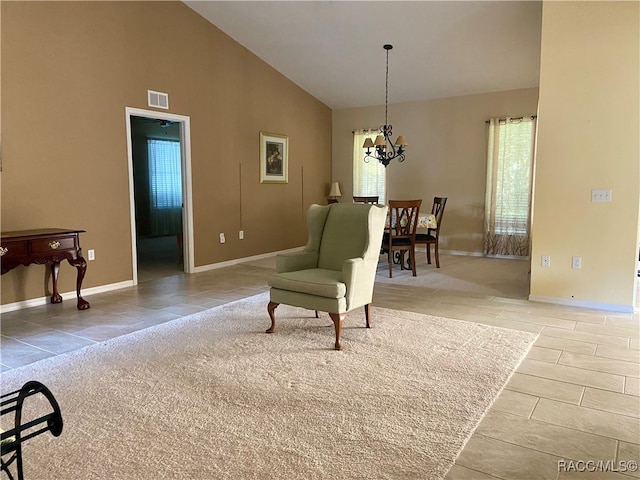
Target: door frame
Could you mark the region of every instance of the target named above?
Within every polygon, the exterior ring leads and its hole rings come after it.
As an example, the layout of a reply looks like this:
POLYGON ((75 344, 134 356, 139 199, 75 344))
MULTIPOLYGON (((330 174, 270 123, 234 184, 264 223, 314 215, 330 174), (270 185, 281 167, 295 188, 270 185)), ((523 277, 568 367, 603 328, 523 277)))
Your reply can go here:
POLYGON ((182 195, 183 207, 182 211, 183 231, 183 249, 184 269, 185 273, 195 273, 194 259, 193 220, 192 195, 191 155, 190 132, 190 117, 186 116, 131 107, 125 107, 125 115, 128 163, 130 207, 131 231, 132 259, 133 285, 138 285, 137 235, 134 188, 131 120, 131 116, 136 116, 161 120, 169 120, 180 123, 181 166, 182 174, 182 195))

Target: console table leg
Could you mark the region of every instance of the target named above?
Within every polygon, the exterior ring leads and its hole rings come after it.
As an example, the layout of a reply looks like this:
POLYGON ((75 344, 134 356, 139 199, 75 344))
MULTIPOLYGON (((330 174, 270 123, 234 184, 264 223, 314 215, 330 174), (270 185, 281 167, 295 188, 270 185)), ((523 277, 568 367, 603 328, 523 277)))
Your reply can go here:
POLYGON ((87 264, 85 260, 82 256, 78 256, 78 258, 74 260, 69 259, 69 264, 77 268, 77 280, 76 284, 77 302, 77 310, 85 310, 90 308, 89 302, 85 300, 81 296, 81 288, 82 282, 86 272, 87 264))
POLYGON ((52 282, 52 290, 53 290, 51 298, 51 303, 61 303, 63 299, 61 295, 58 292, 57 283, 59 271, 59 266, 60 266, 59 262, 55 262, 51 264, 52 282))

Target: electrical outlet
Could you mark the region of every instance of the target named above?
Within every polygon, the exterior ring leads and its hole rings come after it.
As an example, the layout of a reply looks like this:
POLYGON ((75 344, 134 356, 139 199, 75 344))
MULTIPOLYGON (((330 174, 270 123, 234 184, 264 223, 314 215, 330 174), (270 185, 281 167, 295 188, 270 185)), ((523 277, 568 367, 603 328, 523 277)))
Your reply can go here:
POLYGON ((224 244, 226 240, 225 237, 224 233, 220 233, 219 235, 219 239, 220 243, 224 244))
POLYGON ((239 230, 239 239, 242 240, 244 239, 244 232, 243 230, 239 230))
POLYGON ((575 269, 581 269, 581 257, 574 256, 573 258, 572 256, 572 268, 575 269))
POLYGON ((89 249, 87 253, 88 253, 88 260, 91 261, 95 260, 95 251, 93 249, 89 249))
POLYGON ((611 189, 592 189, 591 192, 591 202, 612 202, 612 193, 611 189))
POLYGON ((544 267, 550 267, 550 256, 542 256, 541 261, 541 265, 544 267))

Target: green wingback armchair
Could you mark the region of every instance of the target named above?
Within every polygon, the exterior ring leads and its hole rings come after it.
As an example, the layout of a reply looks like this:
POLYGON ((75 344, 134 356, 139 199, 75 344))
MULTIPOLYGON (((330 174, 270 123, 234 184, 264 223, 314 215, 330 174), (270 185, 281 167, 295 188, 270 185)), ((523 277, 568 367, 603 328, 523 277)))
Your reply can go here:
POLYGON ((335 203, 326 206, 312 205, 307 212, 308 242, 303 251, 298 253, 278 255, 276 259, 276 274, 270 278, 270 301, 267 308, 272 324, 266 333, 272 333, 275 328, 275 309, 280 303, 314 310, 328 312, 335 326, 335 350, 341 350, 340 335, 343 319, 348 311, 365 306, 366 327, 369 328, 369 306, 372 300, 375 277, 387 213, 387 206, 360 204, 335 203))

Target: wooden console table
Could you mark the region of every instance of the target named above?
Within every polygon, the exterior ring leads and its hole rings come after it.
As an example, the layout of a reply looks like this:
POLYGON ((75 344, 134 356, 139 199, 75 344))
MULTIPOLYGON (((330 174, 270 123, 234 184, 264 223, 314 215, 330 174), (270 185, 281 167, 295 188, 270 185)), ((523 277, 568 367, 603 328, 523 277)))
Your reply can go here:
POLYGON ((1 275, 20 265, 27 266, 34 263, 50 265, 53 283, 53 292, 51 298, 51 303, 62 303, 62 296, 58 293, 57 284, 60 262, 66 259, 70 265, 77 268, 77 280, 76 284, 77 300, 77 309, 82 310, 90 309, 90 304, 81 297, 81 285, 86 272, 87 263, 82 256, 79 241, 79 234, 86 232, 82 230, 74 230, 54 228, 29 230, 1 233, 0 249, 1 275))

